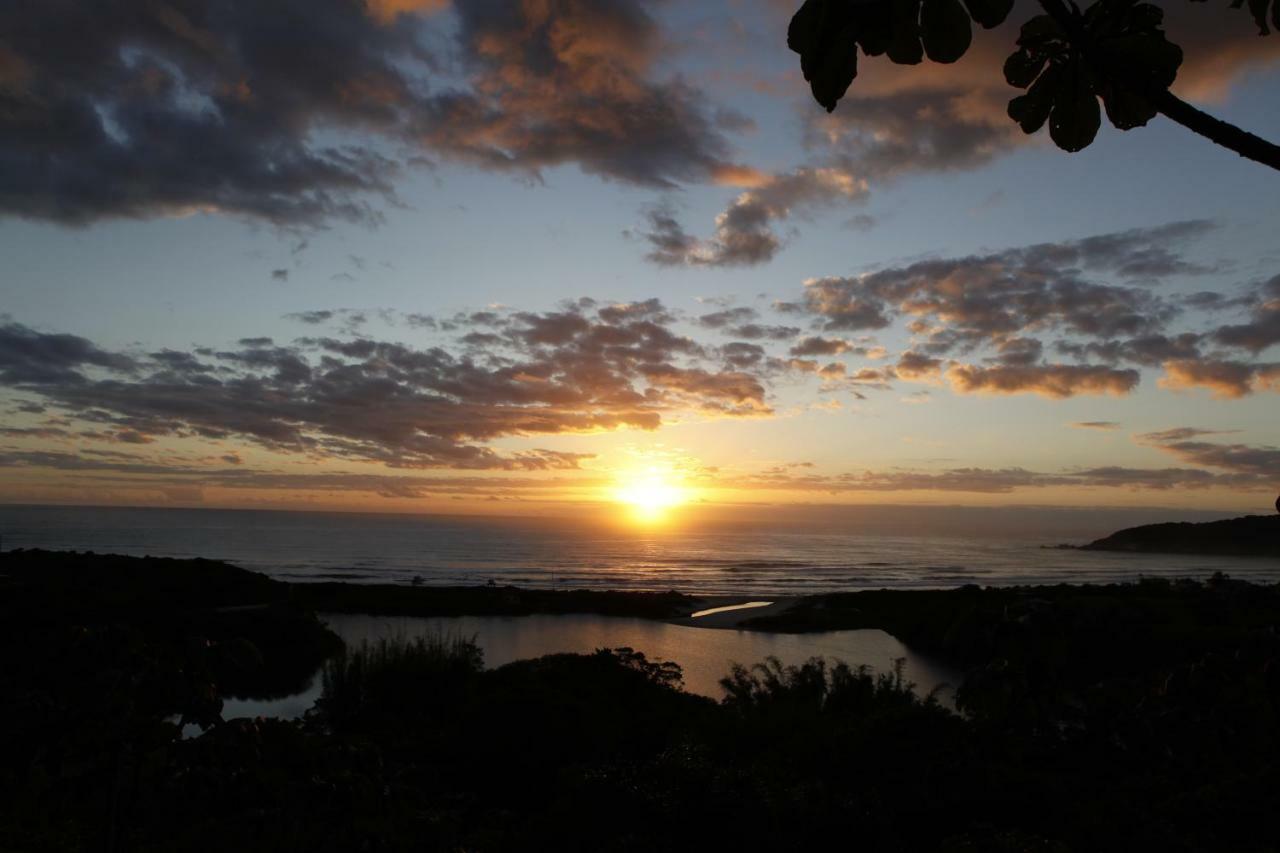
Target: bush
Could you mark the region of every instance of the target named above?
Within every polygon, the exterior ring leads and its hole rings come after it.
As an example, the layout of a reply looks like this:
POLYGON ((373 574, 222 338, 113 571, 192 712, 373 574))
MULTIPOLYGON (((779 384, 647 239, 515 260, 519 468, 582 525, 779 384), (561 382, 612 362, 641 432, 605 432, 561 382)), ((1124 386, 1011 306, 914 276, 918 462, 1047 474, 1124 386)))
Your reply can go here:
POLYGON ((443 703, 451 703, 459 688, 483 669, 483 654, 473 638, 438 633, 409 640, 402 637, 384 638, 373 644, 366 642, 354 651, 345 649, 326 663, 322 672, 322 695, 315 705, 321 718, 333 730, 365 729, 391 719, 430 716, 440 711, 443 703))

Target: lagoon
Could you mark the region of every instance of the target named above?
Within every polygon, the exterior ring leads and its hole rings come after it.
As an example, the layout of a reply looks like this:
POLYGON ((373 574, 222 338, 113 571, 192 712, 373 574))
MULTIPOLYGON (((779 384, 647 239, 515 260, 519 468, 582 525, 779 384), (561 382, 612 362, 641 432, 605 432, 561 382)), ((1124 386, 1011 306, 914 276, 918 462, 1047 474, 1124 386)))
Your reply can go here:
MULTIPOLYGON (((880 672, 891 671, 897 658, 905 659, 904 673, 922 695, 940 687, 939 700, 952 705, 954 688, 960 684, 960 673, 909 649, 891 635, 881 630, 855 630, 797 634, 692 627, 642 619, 579 614, 502 617, 395 617, 329 613, 320 616, 350 647, 387 638, 411 638, 441 633, 475 639, 490 669, 515 661, 555 653, 590 653, 602 647, 631 647, 652 659, 676 661, 683 669, 685 690, 719 700, 724 695, 718 680, 727 675, 733 663, 752 665, 772 655, 788 666, 818 655, 855 666, 865 664, 880 672)), ((225 698, 223 718, 267 716, 289 719, 301 717, 321 694, 319 672, 304 692, 273 699, 225 698)))

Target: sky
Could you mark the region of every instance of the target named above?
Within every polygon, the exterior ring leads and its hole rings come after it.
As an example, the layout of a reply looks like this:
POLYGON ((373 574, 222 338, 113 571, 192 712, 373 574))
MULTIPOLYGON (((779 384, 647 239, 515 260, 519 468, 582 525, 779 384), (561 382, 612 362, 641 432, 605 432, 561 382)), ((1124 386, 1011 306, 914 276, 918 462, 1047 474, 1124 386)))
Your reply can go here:
MULTIPOLYGON (((1126 133, 1104 124, 1092 146, 1071 155, 1009 121, 1002 64, 1035 5, 1019 0, 1005 25, 980 31, 960 62, 900 66, 869 57, 833 114, 815 103, 785 36, 797 3, 612 0, 279 0, 127 0, 111 4, 10 4, 0 22, 0 502, 537 514, 599 506, 893 504, 1163 507, 1265 512, 1280 487, 1280 195, 1277 175, 1161 117, 1126 133)), ((1280 139, 1280 35, 1261 36, 1248 12, 1214 1, 1165 3, 1168 37, 1185 50, 1174 93, 1264 138, 1280 139)))

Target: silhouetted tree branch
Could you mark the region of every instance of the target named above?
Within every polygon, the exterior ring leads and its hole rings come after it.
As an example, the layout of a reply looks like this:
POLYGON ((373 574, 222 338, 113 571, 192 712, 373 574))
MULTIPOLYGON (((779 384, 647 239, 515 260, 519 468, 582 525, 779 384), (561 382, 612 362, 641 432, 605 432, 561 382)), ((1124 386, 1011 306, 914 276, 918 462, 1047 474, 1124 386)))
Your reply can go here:
MULTIPOLYGON (((1066 151, 1079 151, 1092 142, 1101 123, 1100 100, 1112 125, 1124 131, 1144 125, 1158 113, 1242 156, 1280 171, 1280 147, 1208 114, 1178 98, 1170 90, 1182 61, 1182 49, 1165 39, 1162 8, 1135 0, 1100 0, 1083 11, 1064 0, 1038 0, 1045 13, 1023 23, 1015 51, 1005 63, 1004 74, 1008 83, 1027 92, 1010 100, 1008 115, 1030 134, 1047 124, 1054 143, 1066 151)), ((787 44, 801 56, 801 68, 818 102, 832 112, 856 76, 859 47, 866 56, 886 55, 897 64, 918 64, 924 57, 947 64, 964 56, 972 41, 972 21, 987 29, 1000 25, 1012 10, 1013 0, 943 0, 806 0, 791 22, 787 44)), ((1248 7, 1263 36, 1269 33, 1268 14, 1273 25, 1280 29, 1280 0, 1251 0, 1248 7)))

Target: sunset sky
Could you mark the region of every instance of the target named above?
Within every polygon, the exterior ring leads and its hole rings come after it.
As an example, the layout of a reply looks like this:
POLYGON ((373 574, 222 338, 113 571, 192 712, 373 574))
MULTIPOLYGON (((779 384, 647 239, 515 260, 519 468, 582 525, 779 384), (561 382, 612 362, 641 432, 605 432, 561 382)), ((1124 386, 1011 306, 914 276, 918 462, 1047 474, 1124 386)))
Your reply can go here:
MULTIPOLYGON (((539 513, 604 502, 1123 505, 1265 511, 1280 487, 1280 177, 1161 118, 1126 134, 1105 125, 1091 148, 1069 155, 1008 121, 1001 65, 1031 7, 1022 4, 954 66, 868 62, 832 116, 814 103, 784 36, 795 3, 538 0, 449 3, 444 0, 130 0, 120 3, 8 3, 0 15, 0 502, 539 513)), ((1259 36, 1249 15, 1217 0, 1168 3, 1167 32, 1187 53, 1174 92, 1267 139, 1280 139, 1280 35, 1259 36)))

